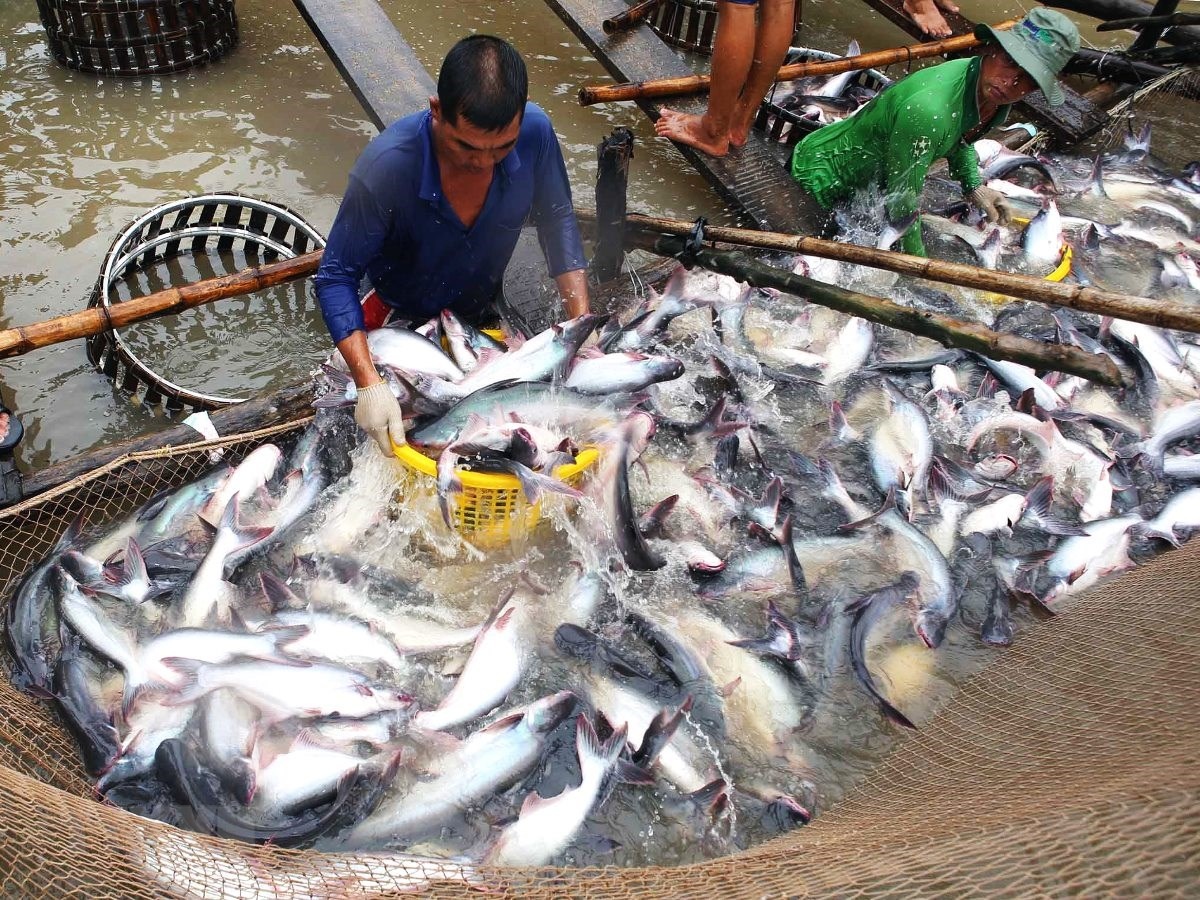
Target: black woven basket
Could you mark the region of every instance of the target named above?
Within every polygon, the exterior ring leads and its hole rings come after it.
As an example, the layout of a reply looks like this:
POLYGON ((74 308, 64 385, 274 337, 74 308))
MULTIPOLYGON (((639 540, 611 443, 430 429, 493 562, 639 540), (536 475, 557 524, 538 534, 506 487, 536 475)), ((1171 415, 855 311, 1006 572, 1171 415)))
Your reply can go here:
POLYGON ((213 61, 229 52, 238 42, 238 24, 234 0, 36 0, 51 52, 57 61, 70 68, 102 75, 141 75, 170 73, 213 61))
MULTIPOLYGON (((713 0, 667 0, 653 12, 648 20, 651 27, 664 42, 691 51, 708 55, 712 53, 718 15, 718 4, 713 0)), ((795 13, 795 30, 800 24, 801 4, 797 2, 795 13)))
MULTIPOLYGON (((805 118, 794 111, 780 107, 771 101, 776 91, 774 86, 761 105, 753 123, 754 128, 764 131, 769 139, 792 146, 809 133, 822 127, 817 121, 805 118)), ((785 59, 786 65, 804 62, 830 61, 843 58, 836 54, 803 47, 791 47, 785 59)), ((882 91, 894 81, 876 69, 863 69, 856 73, 851 82, 882 91)))

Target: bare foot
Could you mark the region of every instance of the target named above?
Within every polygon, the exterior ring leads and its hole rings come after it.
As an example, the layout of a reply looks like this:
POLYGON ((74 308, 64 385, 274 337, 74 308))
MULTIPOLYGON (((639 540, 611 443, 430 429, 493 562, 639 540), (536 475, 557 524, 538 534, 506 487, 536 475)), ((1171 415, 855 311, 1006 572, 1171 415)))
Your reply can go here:
POLYGON ((711 135, 705 126, 701 116, 664 109, 660 110, 660 117, 655 123, 655 130, 657 135, 692 147, 714 157, 723 158, 728 154, 730 141, 728 135, 716 136, 711 135))
POLYGON ((952 13, 960 13, 960 7, 950 0, 935 0, 936 5, 944 11, 952 13))
POLYGON ((939 11, 933 0, 904 0, 903 9, 923 32, 932 37, 941 38, 950 36, 952 31, 939 11))

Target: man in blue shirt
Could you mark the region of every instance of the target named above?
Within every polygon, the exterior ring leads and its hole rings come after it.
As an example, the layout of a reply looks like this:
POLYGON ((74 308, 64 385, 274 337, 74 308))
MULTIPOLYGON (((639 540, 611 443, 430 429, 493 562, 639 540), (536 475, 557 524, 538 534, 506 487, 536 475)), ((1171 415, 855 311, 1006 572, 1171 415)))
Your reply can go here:
POLYGON ((372 364, 364 332, 392 316, 422 321, 446 308, 476 322, 489 314, 523 225, 532 220, 569 318, 589 312, 586 266, 562 154, 548 116, 528 99, 526 64, 513 46, 493 36, 473 35, 458 42, 444 60, 429 110, 401 118, 369 143, 350 173, 348 188, 330 233, 315 283, 324 320, 357 385, 356 421, 390 455, 390 441, 404 443, 400 406, 372 364), (359 290, 364 275, 370 279, 375 297, 360 305, 359 290))

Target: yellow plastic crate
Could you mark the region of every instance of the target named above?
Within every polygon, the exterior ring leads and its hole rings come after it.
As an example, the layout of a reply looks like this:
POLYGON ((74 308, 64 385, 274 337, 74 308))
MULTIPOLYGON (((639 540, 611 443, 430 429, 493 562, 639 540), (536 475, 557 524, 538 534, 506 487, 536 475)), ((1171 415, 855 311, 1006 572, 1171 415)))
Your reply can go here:
MULTIPOLYGON (((458 471, 463 490, 456 497, 451 510, 451 519, 454 528, 462 537, 481 549, 494 549, 508 545, 513 538, 525 535, 536 526, 541 517, 541 503, 529 504, 516 477, 508 474, 471 471, 460 467, 458 471)), ((409 445, 392 445, 398 460, 410 470, 434 480, 437 475, 437 462, 409 445)), ((554 476, 574 487, 600 456, 595 449, 587 448, 579 453, 575 462, 555 469, 554 476)))
MULTIPOLYGON (((1053 271, 1044 276, 1045 280, 1053 282, 1062 282, 1071 271, 1073 255, 1072 246, 1068 243, 1064 242, 1061 252, 1060 261, 1053 271)), ((990 302, 996 304, 1011 302, 1015 298, 994 292, 983 292, 982 296, 990 302)), ((1023 217, 1013 217, 1012 222, 1019 225, 1027 225, 1030 220, 1023 217)))

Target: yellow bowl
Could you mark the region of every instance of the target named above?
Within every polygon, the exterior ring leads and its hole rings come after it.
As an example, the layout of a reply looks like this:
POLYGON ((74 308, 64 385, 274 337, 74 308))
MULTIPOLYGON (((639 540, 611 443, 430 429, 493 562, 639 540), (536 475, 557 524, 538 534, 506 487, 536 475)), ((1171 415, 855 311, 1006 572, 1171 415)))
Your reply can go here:
MULTIPOLYGON (((541 518, 541 503, 528 503, 517 477, 504 473, 477 472, 459 467, 458 472, 463 488, 452 507, 451 518, 453 526, 462 537, 481 549, 492 549, 508 545, 514 536, 522 536, 535 526, 541 518)), ((403 465, 422 476, 436 480, 437 463, 413 447, 393 444, 394 454, 403 465)), ((561 466, 554 471, 553 476, 573 486, 579 481, 585 471, 598 461, 599 454, 595 449, 587 448, 579 453, 575 463, 561 466)))

